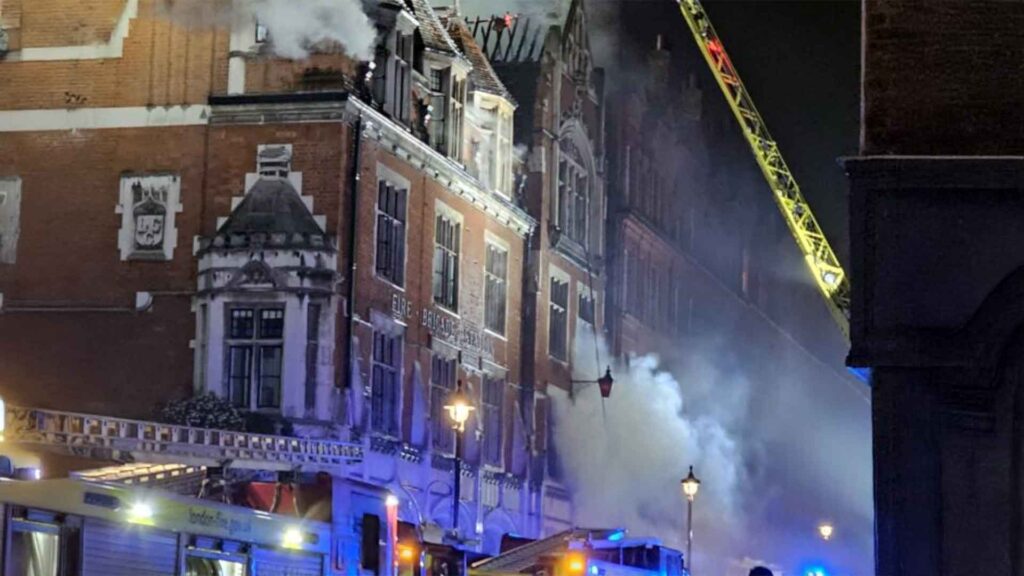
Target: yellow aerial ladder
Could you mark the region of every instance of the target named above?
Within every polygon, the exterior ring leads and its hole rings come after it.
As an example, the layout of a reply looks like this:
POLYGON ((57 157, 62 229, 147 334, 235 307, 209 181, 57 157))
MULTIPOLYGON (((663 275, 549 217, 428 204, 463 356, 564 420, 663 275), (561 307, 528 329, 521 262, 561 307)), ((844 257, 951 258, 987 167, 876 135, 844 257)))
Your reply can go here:
POLYGON ((677 0, 683 15, 741 127, 762 172, 772 190, 774 198, 810 269, 813 277, 843 335, 849 340, 850 285, 846 275, 784 160, 777 144, 771 136, 699 0, 677 0))

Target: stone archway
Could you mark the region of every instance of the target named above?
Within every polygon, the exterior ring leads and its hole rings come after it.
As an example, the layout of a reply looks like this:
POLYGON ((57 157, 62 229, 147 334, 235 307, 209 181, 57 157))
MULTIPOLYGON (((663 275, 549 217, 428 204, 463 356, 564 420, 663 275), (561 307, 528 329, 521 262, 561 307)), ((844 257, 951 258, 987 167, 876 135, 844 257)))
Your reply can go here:
POLYGON ((496 508, 485 516, 483 522, 484 527, 483 538, 483 552, 492 555, 496 555, 500 552, 501 540, 507 534, 517 534, 518 530, 514 520, 508 512, 501 508, 496 508))

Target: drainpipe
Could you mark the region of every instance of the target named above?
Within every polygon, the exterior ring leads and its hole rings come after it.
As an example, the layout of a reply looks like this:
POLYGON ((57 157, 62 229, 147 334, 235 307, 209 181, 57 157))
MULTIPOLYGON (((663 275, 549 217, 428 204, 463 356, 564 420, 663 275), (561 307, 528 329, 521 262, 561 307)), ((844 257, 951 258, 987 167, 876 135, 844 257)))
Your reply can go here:
POLYGON ((349 353, 347 371, 347 388, 351 388, 354 384, 352 376, 353 365, 356 357, 356 351, 354 347, 354 337, 356 306, 356 290, 357 256, 356 246, 358 215, 357 217, 361 161, 361 148, 362 116, 360 115, 355 124, 355 138, 353 148, 353 162, 350 180, 351 198, 350 202, 349 237, 350 281, 348 301, 349 323, 348 331, 349 353))

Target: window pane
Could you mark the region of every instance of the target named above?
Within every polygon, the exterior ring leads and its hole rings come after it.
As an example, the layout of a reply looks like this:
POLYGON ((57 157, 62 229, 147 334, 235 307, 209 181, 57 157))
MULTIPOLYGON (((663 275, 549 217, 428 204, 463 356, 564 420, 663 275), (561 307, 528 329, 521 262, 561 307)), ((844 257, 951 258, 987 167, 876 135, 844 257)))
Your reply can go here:
POLYGON ((279 309, 260 310, 260 326, 259 333, 261 339, 278 339, 282 337, 283 331, 283 321, 284 311, 279 309))
POLYGON ((504 380, 499 378, 485 377, 483 390, 484 394, 483 402, 484 418, 484 454, 486 463, 494 465, 500 465, 502 460, 501 450, 502 446, 503 428, 502 415, 504 395, 504 380))
POLYGON ((380 332, 374 334, 374 361, 371 384, 371 427, 376 431, 395 436, 399 433, 398 420, 399 408, 398 404, 400 395, 401 354, 402 336, 389 336, 380 332))
POLYGON ((237 339, 251 339, 254 335, 253 326, 254 310, 246 308, 236 308, 231 310, 230 315, 230 338, 237 339))
POLYGON ((202 557, 190 555, 186 557, 186 569, 185 576, 245 576, 245 566, 244 562, 202 557))
POLYGON ((552 278, 550 285, 549 326, 549 351, 550 355, 560 360, 566 360, 567 336, 568 283, 552 278))
POLYGON ((444 452, 452 453, 454 447, 454 433, 452 427, 452 423, 444 406, 447 402, 449 396, 456 387, 456 360, 436 355, 432 357, 430 396, 430 404, 432 439, 434 447, 444 452))
POLYGON ((11 535, 11 548, 9 552, 9 570, 7 574, 14 576, 57 576, 59 564, 59 534, 22 530, 14 530, 11 535))
POLYGON ((282 358, 282 348, 278 346, 261 346, 260 351, 260 383, 258 401, 258 408, 280 408, 280 393, 282 358))
POLYGON ((230 398, 233 405, 244 408, 249 408, 249 389, 251 380, 252 348, 247 346, 232 346, 229 350, 229 372, 228 377, 230 398))

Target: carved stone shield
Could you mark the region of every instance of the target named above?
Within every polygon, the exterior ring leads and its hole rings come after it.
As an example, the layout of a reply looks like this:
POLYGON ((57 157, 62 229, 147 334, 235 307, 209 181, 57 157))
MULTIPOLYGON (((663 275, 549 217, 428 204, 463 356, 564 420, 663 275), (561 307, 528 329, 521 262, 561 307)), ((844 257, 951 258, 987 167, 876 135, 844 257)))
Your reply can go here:
POLYGON ((161 213, 153 214, 141 214, 137 213, 135 217, 135 244, 137 249, 144 250, 157 250, 162 249, 164 236, 164 223, 165 215, 161 213))

